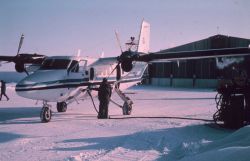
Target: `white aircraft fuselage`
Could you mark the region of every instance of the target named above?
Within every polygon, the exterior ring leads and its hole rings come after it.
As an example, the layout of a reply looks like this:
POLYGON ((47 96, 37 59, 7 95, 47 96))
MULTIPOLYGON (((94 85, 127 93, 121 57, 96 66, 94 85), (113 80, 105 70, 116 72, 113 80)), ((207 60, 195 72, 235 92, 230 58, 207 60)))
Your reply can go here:
MULTIPOLYGON (((108 78, 108 82, 111 84, 117 83, 116 75, 116 71, 112 72, 116 65, 114 58, 105 58, 95 59, 85 58, 54 56, 56 57, 50 57, 45 60, 40 68, 20 81, 16 86, 16 91, 19 96, 30 99, 36 100, 40 100, 48 102, 65 102, 69 103, 75 100, 83 99, 88 96, 86 89, 90 87, 93 88, 98 88, 103 78, 108 78)), ((147 64, 145 63, 135 63, 133 70, 128 73, 124 72, 121 72, 121 79, 117 82, 121 82, 119 88, 122 90, 130 87, 136 84, 141 81, 143 73, 146 68, 147 64)), ((96 95, 97 91, 93 91, 92 95, 96 95)))

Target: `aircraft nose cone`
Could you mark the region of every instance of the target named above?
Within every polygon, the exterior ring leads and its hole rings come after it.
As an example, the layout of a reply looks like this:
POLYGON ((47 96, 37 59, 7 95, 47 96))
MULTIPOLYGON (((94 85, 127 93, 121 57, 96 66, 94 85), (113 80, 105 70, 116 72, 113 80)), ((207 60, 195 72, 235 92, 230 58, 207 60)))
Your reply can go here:
POLYGON ((52 97, 48 92, 49 87, 55 85, 53 84, 58 84, 58 83, 65 75, 65 71, 38 71, 28 76, 19 82, 16 86, 16 91, 19 96, 26 98, 37 100, 49 100, 53 97, 53 93, 52 92, 52 97))

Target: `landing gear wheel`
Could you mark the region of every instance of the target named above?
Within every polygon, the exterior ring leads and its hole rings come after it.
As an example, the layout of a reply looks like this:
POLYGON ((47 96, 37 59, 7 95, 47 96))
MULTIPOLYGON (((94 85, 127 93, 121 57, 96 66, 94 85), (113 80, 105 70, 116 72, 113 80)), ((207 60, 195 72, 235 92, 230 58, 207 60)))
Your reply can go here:
POLYGON ((67 103, 65 102, 57 102, 57 111, 60 112, 66 112, 67 108, 67 103))
POLYGON ((49 107, 45 106, 44 106, 41 111, 40 114, 40 116, 41 122, 46 123, 50 121, 52 116, 52 112, 49 107))
POLYGON ((122 108, 123 110, 123 115, 130 115, 132 111, 132 106, 133 102, 130 100, 126 101, 125 101, 122 108))

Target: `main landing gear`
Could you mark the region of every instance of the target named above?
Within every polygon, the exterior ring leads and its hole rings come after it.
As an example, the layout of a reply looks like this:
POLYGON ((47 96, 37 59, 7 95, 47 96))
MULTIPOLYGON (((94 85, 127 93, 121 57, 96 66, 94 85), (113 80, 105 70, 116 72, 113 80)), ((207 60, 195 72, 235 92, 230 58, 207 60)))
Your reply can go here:
POLYGON ((124 103, 122 108, 123 110, 123 115, 130 115, 132 112, 132 103, 133 105, 132 99, 131 101, 129 97, 126 97, 126 101, 124 103))
POLYGON ((57 111, 60 112, 66 112, 67 108, 67 103, 65 102, 57 102, 57 111))
POLYGON ((123 115, 130 115, 132 111, 132 107, 133 101, 123 93, 122 92, 120 89, 115 86, 115 89, 114 89, 118 95, 124 102, 123 106, 122 106, 111 100, 111 102, 122 108, 123 115))

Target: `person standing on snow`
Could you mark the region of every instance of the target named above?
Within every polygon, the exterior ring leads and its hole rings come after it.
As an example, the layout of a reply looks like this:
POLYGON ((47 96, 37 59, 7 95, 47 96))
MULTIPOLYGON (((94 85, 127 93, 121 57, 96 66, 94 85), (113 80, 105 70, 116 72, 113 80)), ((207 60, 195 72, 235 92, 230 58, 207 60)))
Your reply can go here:
POLYGON ((0 99, 1 101, 3 94, 7 99, 8 102, 9 98, 6 94, 6 82, 2 80, 1 81, 1 90, 0 99))
POLYGON ((112 90, 111 86, 108 82, 106 78, 103 78, 103 80, 98 90, 98 98, 100 102, 99 106, 99 110, 98 117, 100 119, 107 119, 108 117, 108 108, 110 100, 111 94, 112 94, 112 90))

